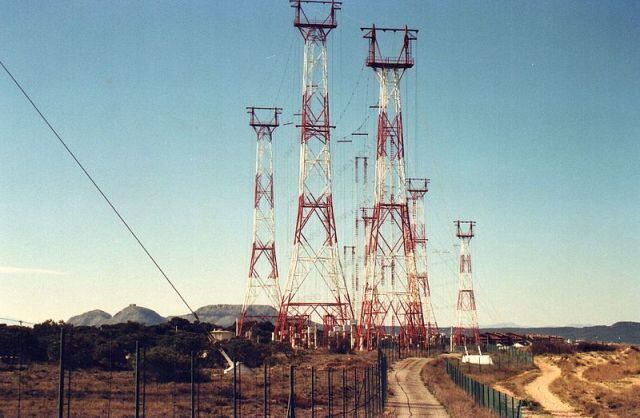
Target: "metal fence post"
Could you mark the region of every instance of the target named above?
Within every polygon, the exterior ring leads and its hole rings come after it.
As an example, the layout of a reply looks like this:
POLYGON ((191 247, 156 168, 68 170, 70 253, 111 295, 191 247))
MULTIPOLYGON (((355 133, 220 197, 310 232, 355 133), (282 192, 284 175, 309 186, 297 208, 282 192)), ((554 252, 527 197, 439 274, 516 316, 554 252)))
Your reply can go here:
POLYGON ((363 371, 363 379, 361 391, 363 394, 363 401, 364 413, 365 417, 368 417, 368 413, 367 394, 367 376, 368 376, 366 368, 363 371))
POLYGON ((238 418, 237 409, 237 395, 236 391, 237 385, 237 361, 233 360, 233 371, 232 392, 233 410, 233 414, 234 418, 238 418))
POLYGON ((366 416, 370 416, 371 411, 371 407, 370 402, 371 398, 370 385, 371 387, 370 376, 370 371, 368 367, 365 370, 365 406, 366 416))
POLYGON ((64 328, 61 326, 60 333, 59 358, 59 376, 58 399, 58 418, 63 418, 64 412, 64 356, 64 328))
POLYGON ((384 409, 386 405, 387 387, 387 373, 388 365, 386 356, 383 356, 383 365, 381 369, 381 384, 382 400, 381 404, 383 410, 384 409))
POLYGON ((195 391, 194 358, 194 353, 192 350, 190 353, 190 402, 191 414, 191 418, 195 418, 195 391))
POLYGON ((333 398, 332 377, 332 369, 329 367, 327 370, 327 374, 328 406, 328 416, 331 417, 332 415, 333 398))
POLYGON ((312 366, 311 371, 311 400, 312 418, 316 418, 316 397, 315 399, 316 391, 316 370, 315 366, 312 366))
POLYGON ((146 418, 146 344, 143 345, 142 358, 142 416, 146 418))
POLYGON ((21 414, 21 402, 22 380, 22 371, 23 349, 23 335, 21 331, 20 336, 20 349, 18 363, 18 397, 17 414, 18 418, 20 418, 21 414))
POLYGON ((238 367, 238 382, 237 397, 238 405, 239 415, 242 416, 242 378, 241 367, 238 367))
POLYGON ((268 371, 268 367, 266 363, 264 365, 263 389, 264 395, 263 403, 264 405, 264 418, 268 418, 268 379, 267 375, 268 371))
POLYGON ((342 412, 343 418, 346 418, 347 410, 347 406, 346 401, 347 403, 346 388, 347 383, 346 374, 346 368, 343 367, 342 372, 342 412))
POLYGON ((289 392, 289 404, 287 418, 295 418, 295 381, 294 374, 295 370, 293 365, 290 366, 289 381, 290 385, 289 392))
POLYGON ((374 409, 376 412, 380 412, 379 403, 380 398, 379 393, 379 369, 376 365, 372 365, 372 369, 374 386, 374 409))
POLYGON ((140 401, 139 397, 140 393, 140 354, 139 343, 136 339, 135 348, 135 418, 139 418, 140 414, 140 405, 139 401, 140 401))
POLYGON ((375 401, 373 404, 376 411, 380 411, 380 370, 377 363, 370 368, 373 372, 373 397, 375 401))
POLYGON ((354 392, 354 411, 356 416, 357 416, 359 411, 358 410, 359 403, 358 402, 359 395, 357 389, 357 368, 354 368, 353 382, 354 392))
MULTIPOLYGON (((67 391, 66 395, 67 401, 67 418, 70 418, 71 409, 72 389, 72 368, 73 366, 72 362, 68 362, 67 367, 67 391)), ((67 352, 70 352, 72 338, 72 334, 70 332, 69 337, 67 352)))

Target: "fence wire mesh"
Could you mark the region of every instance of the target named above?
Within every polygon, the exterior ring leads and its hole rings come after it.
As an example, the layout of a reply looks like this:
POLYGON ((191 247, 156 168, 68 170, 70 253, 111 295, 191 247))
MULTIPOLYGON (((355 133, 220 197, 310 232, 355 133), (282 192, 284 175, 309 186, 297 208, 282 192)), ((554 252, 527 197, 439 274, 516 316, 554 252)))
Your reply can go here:
POLYGON ((482 406, 490 409, 496 413, 501 417, 514 418, 521 418, 521 401, 480 382, 479 382, 463 373, 458 366, 449 360, 445 360, 445 365, 446 371, 454 383, 461 388, 474 399, 475 403, 482 406))

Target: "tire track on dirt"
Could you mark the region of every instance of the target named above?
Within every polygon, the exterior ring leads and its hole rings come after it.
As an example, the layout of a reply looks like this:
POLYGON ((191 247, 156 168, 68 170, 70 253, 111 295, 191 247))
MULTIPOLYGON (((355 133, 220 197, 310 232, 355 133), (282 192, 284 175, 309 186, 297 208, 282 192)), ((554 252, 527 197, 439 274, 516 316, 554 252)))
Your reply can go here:
POLYGON ((550 414, 555 417, 583 417, 578 413, 569 405, 563 401, 556 395, 550 391, 549 386, 557 379, 561 376, 561 369, 549 360, 537 356, 534 361, 541 371, 541 375, 533 381, 525 386, 525 391, 531 398, 537 402, 550 414))
POLYGON ((440 403, 426 387, 422 381, 421 376, 421 372, 430 359, 424 358, 408 358, 397 363, 393 366, 392 379, 389 379, 389 387, 392 393, 389 398, 387 409, 387 416, 402 418, 413 417, 425 417, 448 418, 449 416, 444 407, 440 403))

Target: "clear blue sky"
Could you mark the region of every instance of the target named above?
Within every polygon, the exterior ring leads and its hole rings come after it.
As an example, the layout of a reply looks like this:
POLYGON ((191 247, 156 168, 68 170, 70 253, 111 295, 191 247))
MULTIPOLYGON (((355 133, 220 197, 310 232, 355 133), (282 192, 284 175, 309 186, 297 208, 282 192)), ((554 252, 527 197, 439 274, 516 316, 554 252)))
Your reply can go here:
MULTIPOLYGON (((332 119, 337 125, 333 139, 348 135, 362 123, 373 139, 375 114, 366 119, 378 93, 371 70, 362 66, 367 47, 358 27, 372 23, 388 26, 407 25, 420 29, 415 68, 406 73, 404 99, 408 174, 432 178, 428 200, 433 299, 440 324, 449 324, 454 314, 457 250, 451 221, 467 217, 479 222, 472 246, 480 324, 511 322, 528 325, 553 325, 640 320, 638 261, 640 257, 640 2, 564 1, 462 2, 412 1, 345 1, 329 43, 332 119)), ((292 26, 292 12, 287 1, 169 2, 53 2, 0 0, 0 55, 148 245, 192 305, 241 302, 248 268, 255 142, 244 108, 250 104, 284 106, 286 120, 299 109, 302 39, 292 26)), ((0 316, 28 320, 61 319, 97 307, 113 313, 132 302, 166 315, 186 312, 182 305, 4 73, 0 76, 0 316)), ((291 125, 279 128, 275 135, 278 258, 283 279, 287 273, 294 222, 298 158, 297 130, 291 125)), ((352 159, 360 145, 334 143, 334 183, 340 245, 352 244, 350 224, 353 174, 352 159)))

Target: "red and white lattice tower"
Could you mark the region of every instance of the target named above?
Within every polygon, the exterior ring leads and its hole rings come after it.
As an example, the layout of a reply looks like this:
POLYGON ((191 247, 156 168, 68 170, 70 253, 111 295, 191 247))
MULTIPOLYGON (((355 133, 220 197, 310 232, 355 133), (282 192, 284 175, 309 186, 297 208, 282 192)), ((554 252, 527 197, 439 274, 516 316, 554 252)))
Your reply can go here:
POLYGON ((263 320, 275 319, 249 315, 249 308, 262 298, 262 301, 278 310, 281 303, 281 296, 275 246, 274 190, 273 171, 272 134, 279 125, 278 116, 281 112, 280 108, 247 107, 250 118, 250 125, 256 133, 256 168, 254 190, 253 229, 253 238, 247 286, 244 300, 236 333, 241 336, 246 329, 246 321, 251 318, 263 320))
POLYGON ((366 64, 376 72, 380 87, 373 212, 371 216, 365 264, 365 284, 356 344, 362 349, 373 349, 381 338, 398 333, 397 337, 401 347, 424 345, 426 337, 419 292, 415 258, 415 243, 413 239, 408 208, 405 172, 403 127, 400 94, 400 82, 404 72, 414 64, 410 45, 416 38, 417 30, 371 27, 362 29, 366 32, 364 38, 369 39, 369 52, 366 64), (377 38, 379 31, 386 32, 401 32, 403 36, 402 49, 397 57, 389 58, 382 55, 377 38))
POLYGON ((476 306, 473 288, 472 275, 472 267, 470 251, 470 241, 474 234, 475 221, 461 221, 459 220, 454 222, 457 229, 456 235, 460 240, 459 286, 456 308, 456 324, 454 330, 454 341, 456 345, 466 345, 467 342, 477 345, 480 341, 476 306))
POLYGON ((325 335, 337 325, 343 326, 353 319, 353 312, 341 265, 336 233, 331 182, 330 122, 329 111, 328 70, 326 40, 331 30, 337 26, 336 14, 340 7, 340 2, 329 1, 293 0, 292 6, 295 10, 294 26, 298 28, 304 40, 303 87, 300 132, 300 160, 298 209, 290 268, 276 327, 276 338, 289 341, 294 345, 313 346, 316 333, 312 339, 310 330, 317 323, 322 323, 325 335))
POLYGON ((423 178, 411 178, 407 180, 407 187, 409 202, 409 208, 411 217, 412 233, 415 244, 415 254, 418 283, 421 292, 422 312, 428 339, 435 336, 438 332, 437 323, 431 301, 431 297, 429 283, 428 264, 426 219, 425 206, 425 196, 428 191, 429 179, 423 178))
POLYGON ((355 164, 355 194, 354 239, 356 257, 351 291, 350 295, 354 312, 355 318, 359 318, 360 314, 362 287, 362 282, 361 277, 363 269, 365 251, 364 247, 365 241, 361 236, 367 236, 367 231, 365 227, 365 220, 361 216, 364 212, 363 208, 370 206, 368 195, 368 157, 364 156, 355 156, 354 162, 355 164))

